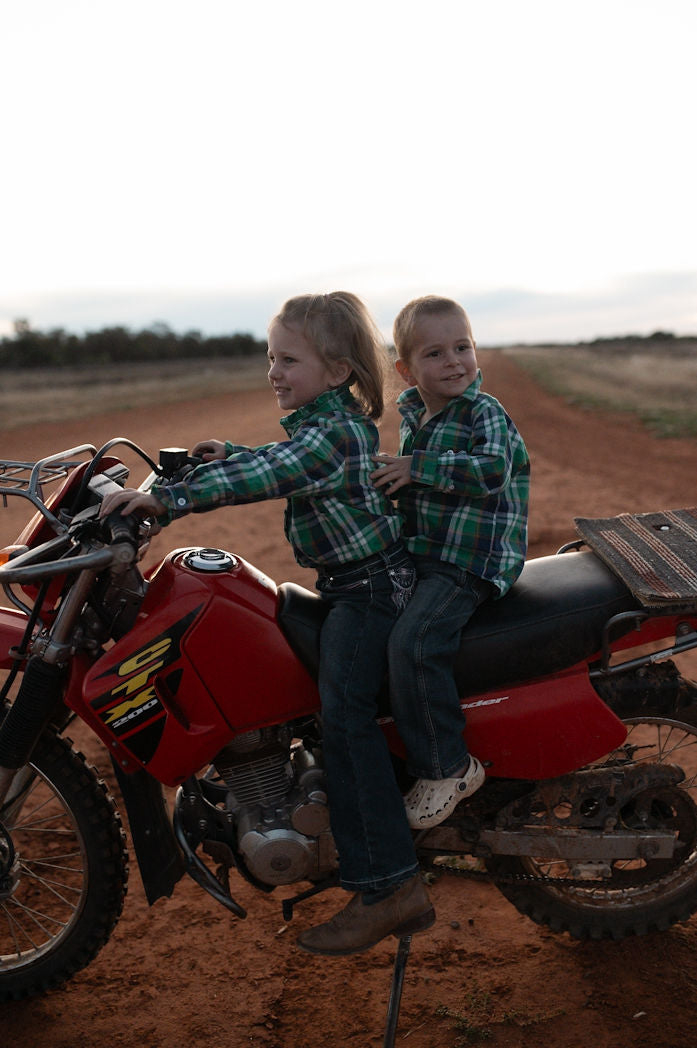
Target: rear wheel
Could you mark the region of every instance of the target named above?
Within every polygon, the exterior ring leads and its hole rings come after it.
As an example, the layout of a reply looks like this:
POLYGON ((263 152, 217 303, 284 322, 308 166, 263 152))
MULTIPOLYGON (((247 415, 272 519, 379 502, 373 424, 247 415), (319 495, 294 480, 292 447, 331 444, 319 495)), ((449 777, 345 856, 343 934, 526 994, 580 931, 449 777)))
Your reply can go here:
POLYGON ((27 998, 58 986, 88 964, 107 941, 122 911, 128 874, 125 838, 114 803, 93 769, 87 766, 84 757, 71 749, 69 742, 46 732, 36 749, 31 763, 17 772, 0 817, 0 1000, 27 998))
POLYGON ((494 874, 511 878, 510 883, 500 882, 497 886, 518 910, 535 921, 578 938, 621 938, 666 929, 674 923, 688 919, 697 909, 697 727, 661 717, 625 718, 628 731, 626 742, 602 763, 663 763, 680 766, 686 776, 678 786, 651 790, 637 798, 621 812, 621 824, 630 829, 645 828, 672 832, 677 842, 673 858, 620 860, 603 869, 600 864, 595 879, 592 862, 585 865, 587 880, 578 880, 563 860, 505 857, 489 860, 487 865, 494 874))

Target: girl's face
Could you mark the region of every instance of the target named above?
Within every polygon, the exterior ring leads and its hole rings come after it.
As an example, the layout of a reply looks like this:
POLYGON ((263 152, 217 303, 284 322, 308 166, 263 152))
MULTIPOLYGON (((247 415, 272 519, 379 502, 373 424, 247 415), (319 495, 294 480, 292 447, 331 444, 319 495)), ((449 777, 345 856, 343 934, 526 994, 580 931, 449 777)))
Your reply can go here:
POLYGON ((476 378, 478 368, 475 351, 475 346, 467 320, 462 314, 453 311, 422 317, 415 326, 408 362, 400 359, 396 362, 397 370, 406 383, 417 387, 427 409, 429 417, 441 410, 454 398, 461 395, 476 378))
POLYGON ((346 381, 350 374, 350 368, 342 363, 330 366, 300 331, 286 326, 278 321, 274 321, 269 329, 268 340, 269 381, 275 393, 280 408, 285 411, 293 411, 313 401, 322 393, 346 381))

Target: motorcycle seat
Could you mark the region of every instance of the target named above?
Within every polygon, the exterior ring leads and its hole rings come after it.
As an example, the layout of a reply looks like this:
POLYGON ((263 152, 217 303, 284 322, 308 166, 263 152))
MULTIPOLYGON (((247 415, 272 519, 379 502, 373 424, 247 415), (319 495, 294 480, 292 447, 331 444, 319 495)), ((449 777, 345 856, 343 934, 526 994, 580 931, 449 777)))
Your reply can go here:
POLYGON ((455 664, 455 675, 463 696, 554 673, 597 656, 602 648, 603 629, 609 619, 618 614, 639 609, 638 602, 621 580, 591 552, 571 552, 528 560, 518 579, 505 596, 480 606, 465 630, 455 664))
MULTIPOLYGON (((601 649, 603 627, 613 615, 639 609, 639 604, 619 578, 591 552, 583 551, 547 556, 527 561, 519 578, 504 597, 481 605, 464 630, 454 669, 457 684, 463 696, 550 674, 597 656, 601 649)), ((316 677, 319 659, 319 634, 327 608, 318 595, 296 584, 284 583, 279 586, 279 623, 289 643, 308 670, 316 677)))

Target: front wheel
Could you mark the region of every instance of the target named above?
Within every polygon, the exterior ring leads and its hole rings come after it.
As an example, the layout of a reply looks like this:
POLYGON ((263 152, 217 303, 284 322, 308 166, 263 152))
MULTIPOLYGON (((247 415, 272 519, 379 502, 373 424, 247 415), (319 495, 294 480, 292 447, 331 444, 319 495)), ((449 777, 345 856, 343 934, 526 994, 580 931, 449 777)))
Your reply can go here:
POLYGON ((662 763, 680 766, 686 776, 678 786, 662 788, 643 800, 640 795, 622 813, 623 826, 633 829, 645 828, 672 832, 677 843, 672 859, 637 859, 616 861, 595 879, 581 880, 573 877, 569 865, 560 860, 508 857, 498 857, 487 862, 489 870, 500 879, 497 887, 520 912, 555 931, 565 931, 579 939, 623 938, 666 929, 676 922, 687 920, 697 909, 697 727, 667 718, 645 716, 624 719, 629 733, 622 747, 608 756, 601 764, 662 763))
POLYGON ((125 836, 111 796, 81 755, 71 749, 69 742, 47 731, 35 749, 31 763, 17 772, 0 816, 0 1001, 27 998, 58 986, 88 964, 107 941, 122 911, 128 876, 125 836))

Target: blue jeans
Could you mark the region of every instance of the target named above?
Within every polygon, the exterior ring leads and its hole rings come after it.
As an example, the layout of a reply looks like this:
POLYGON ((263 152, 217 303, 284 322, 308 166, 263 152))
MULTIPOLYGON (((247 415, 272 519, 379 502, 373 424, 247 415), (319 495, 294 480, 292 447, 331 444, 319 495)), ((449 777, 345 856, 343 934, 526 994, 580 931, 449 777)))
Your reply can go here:
POLYGON ((320 636, 319 688, 322 706, 323 734, 332 830, 339 855, 341 886, 352 891, 371 892, 397 885, 413 876, 419 868, 401 794, 397 784, 387 743, 377 720, 379 690, 387 669, 387 643, 392 627, 414 588, 415 573, 407 552, 399 545, 364 561, 318 574, 317 589, 330 608, 320 636))
POLYGON ((433 780, 451 777, 468 763, 468 751, 463 735, 465 720, 453 674, 453 662, 458 649, 462 630, 478 606, 494 590, 491 584, 452 564, 416 557, 415 562, 417 573, 417 585, 411 601, 393 629, 389 643, 390 696, 394 720, 407 752, 407 769, 414 776, 433 780))

